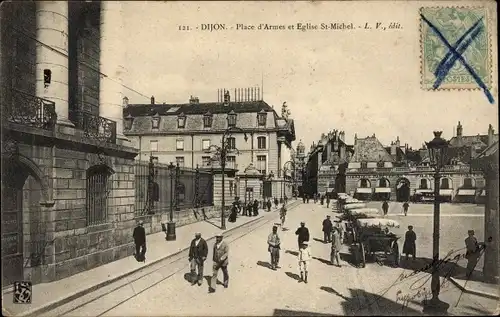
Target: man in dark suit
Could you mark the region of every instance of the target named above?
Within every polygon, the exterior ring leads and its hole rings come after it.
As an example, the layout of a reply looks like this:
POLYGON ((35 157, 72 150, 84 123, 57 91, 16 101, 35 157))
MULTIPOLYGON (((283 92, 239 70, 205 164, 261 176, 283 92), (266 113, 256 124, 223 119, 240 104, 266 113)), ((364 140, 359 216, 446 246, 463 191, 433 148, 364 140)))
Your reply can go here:
POLYGON ((298 245, 299 249, 304 241, 309 241, 310 235, 309 236, 309 231, 307 227, 305 227, 305 222, 301 222, 301 226, 297 229, 295 233, 298 237, 298 245))
POLYGON ((200 286, 202 285, 203 279, 204 262, 208 254, 208 247, 206 241, 201 237, 201 233, 196 233, 194 238, 191 242, 189 253, 189 258, 192 281, 191 280, 192 285, 198 284, 200 286), (196 270, 199 272, 196 274, 196 270))
POLYGON ((136 250, 134 254, 138 262, 139 261, 145 262, 146 244, 146 235, 145 230, 143 226, 143 221, 141 220, 135 228, 133 232, 133 236, 136 250))
POLYGON ((221 269, 223 273, 224 283, 224 287, 228 289, 228 284, 229 278, 227 266, 228 266, 228 256, 229 248, 227 244, 223 239, 222 232, 216 236, 216 242, 213 248, 213 273, 209 289, 209 293, 214 293, 216 289, 217 280, 218 274, 219 269, 221 269))

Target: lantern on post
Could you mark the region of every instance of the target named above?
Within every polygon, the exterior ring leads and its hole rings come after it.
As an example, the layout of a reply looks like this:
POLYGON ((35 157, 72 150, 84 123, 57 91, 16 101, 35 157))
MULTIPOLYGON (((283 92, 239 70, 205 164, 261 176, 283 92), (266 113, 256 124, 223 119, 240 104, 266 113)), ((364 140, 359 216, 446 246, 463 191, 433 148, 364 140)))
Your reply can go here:
POLYGON ((430 164, 434 169, 434 203, 433 226, 433 265, 431 285, 432 297, 430 300, 423 300, 424 312, 429 312, 435 314, 442 314, 446 312, 450 305, 444 302, 439 299, 440 287, 441 285, 439 271, 440 273, 439 246, 440 220, 440 172, 447 162, 447 155, 449 144, 445 139, 441 138, 442 131, 434 131, 434 139, 427 143, 426 144, 429 156, 430 164))

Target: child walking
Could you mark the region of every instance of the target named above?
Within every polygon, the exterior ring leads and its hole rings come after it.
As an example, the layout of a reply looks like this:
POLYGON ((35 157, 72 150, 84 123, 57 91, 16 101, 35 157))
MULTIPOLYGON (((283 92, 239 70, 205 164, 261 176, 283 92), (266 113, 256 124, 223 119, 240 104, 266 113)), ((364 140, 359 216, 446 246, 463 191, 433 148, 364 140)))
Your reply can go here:
POLYGON ((299 250, 298 259, 299 263, 300 277, 299 283, 303 281, 303 282, 308 283, 307 276, 308 278, 308 271, 309 263, 312 257, 311 254, 310 249, 308 246, 308 241, 303 241, 299 250))

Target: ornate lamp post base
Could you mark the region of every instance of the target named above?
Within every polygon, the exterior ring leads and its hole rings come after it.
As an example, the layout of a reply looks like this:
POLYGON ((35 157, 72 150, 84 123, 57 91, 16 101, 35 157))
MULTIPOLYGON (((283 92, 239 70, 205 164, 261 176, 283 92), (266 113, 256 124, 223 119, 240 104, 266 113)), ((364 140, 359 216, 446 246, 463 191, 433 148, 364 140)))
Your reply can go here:
POLYGON ((432 315, 446 315, 447 311, 450 306, 448 303, 442 301, 438 298, 432 298, 434 299, 424 300, 422 303, 424 308, 423 311, 424 313, 428 313, 432 315))
POLYGON ((167 225, 166 240, 169 241, 175 241, 176 239, 176 226, 175 222, 168 222, 167 225))

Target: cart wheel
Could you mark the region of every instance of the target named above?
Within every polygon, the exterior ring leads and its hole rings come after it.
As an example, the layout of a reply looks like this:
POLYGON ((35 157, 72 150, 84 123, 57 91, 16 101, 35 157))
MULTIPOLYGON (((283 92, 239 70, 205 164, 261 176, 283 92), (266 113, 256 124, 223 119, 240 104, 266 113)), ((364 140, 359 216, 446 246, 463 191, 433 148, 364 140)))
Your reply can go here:
POLYGON ((360 267, 364 268, 366 265, 366 259, 365 248, 363 243, 360 243, 360 247, 361 259, 360 267))
POLYGON ((399 247, 397 242, 394 242, 393 248, 394 264, 395 266, 399 266, 400 255, 399 251, 399 247))

